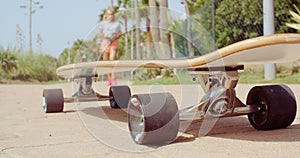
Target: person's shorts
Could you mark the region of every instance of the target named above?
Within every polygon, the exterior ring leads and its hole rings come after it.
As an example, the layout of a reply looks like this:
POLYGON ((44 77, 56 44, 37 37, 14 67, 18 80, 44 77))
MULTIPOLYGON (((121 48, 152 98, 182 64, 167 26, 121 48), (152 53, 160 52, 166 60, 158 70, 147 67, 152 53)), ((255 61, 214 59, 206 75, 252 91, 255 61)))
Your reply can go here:
POLYGON ((104 39, 101 43, 100 47, 100 51, 103 52, 109 52, 112 50, 110 49, 117 50, 119 45, 118 46, 118 41, 116 40, 111 41, 107 39, 104 39))

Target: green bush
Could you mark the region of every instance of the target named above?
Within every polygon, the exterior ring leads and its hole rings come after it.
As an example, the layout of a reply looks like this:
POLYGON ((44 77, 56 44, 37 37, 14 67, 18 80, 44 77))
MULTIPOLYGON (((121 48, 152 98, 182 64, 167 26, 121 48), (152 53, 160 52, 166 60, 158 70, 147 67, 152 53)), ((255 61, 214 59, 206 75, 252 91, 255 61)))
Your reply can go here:
POLYGON ((57 59, 51 56, 43 54, 33 54, 25 52, 16 51, 14 50, 9 49, 7 50, 0 50, 0 61, 1 66, 0 73, 1 79, 10 80, 23 80, 21 81, 35 80, 41 82, 45 82, 58 79, 56 72, 58 65, 57 59))
POLYGON ((14 73, 15 73, 17 69, 17 65, 16 60, 17 59, 16 54, 10 51, 6 50, 7 51, 1 50, 0 55, 0 62, 1 66, 0 73, 1 78, 5 78, 10 79, 12 78, 14 73))
POLYGON ((55 72, 58 64, 56 59, 48 55, 40 54, 36 54, 20 53, 17 55, 18 61, 17 59, 18 69, 16 79, 25 80, 34 79, 32 80, 37 80, 41 82, 44 82, 57 79, 56 73, 55 72))

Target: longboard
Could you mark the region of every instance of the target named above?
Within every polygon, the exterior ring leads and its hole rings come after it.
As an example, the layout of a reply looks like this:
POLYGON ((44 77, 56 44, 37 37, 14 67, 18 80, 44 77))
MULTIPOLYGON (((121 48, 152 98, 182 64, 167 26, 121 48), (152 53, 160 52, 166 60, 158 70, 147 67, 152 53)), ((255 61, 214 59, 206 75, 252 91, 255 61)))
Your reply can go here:
MULTIPOLYGON (((99 61, 67 65, 57 68, 57 75, 68 78, 73 78, 80 77, 85 78, 86 83, 80 83, 81 88, 75 94, 72 100, 85 101, 98 101, 109 100, 112 108, 127 108, 129 130, 132 138, 136 144, 151 145, 158 145, 167 144, 174 141, 177 137, 179 130, 180 120, 189 120, 202 119, 201 127, 199 127, 201 135, 206 135, 220 117, 227 117, 243 115, 248 115, 249 121, 254 128, 258 130, 265 130, 285 128, 291 125, 295 118, 297 111, 297 105, 294 94, 288 86, 282 85, 269 85, 253 87, 248 94, 245 104, 237 97, 235 88, 238 82, 238 69, 243 68, 243 65, 273 63, 279 63, 300 60, 300 34, 275 34, 277 35, 264 36, 246 40, 233 44, 202 56, 188 59, 148 60, 129 60, 107 61, 99 61), (199 74, 200 82, 205 94, 198 104, 185 108, 179 110, 176 100, 171 93, 131 94, 129 86, 111 86, 109 92, 109 96, 103 96, 96 93, 91 89, 91 78, 98 75, 115 72, 128 71, 142 68, 188 68, 203 71, 211 70, 218 72, 199 74), (91 95, 98 100, 90 100, 91 95), (222 66, 224 71, 219 71, 222 66)), ((51 112, 62 112, 65 100, 61 89, 49 89, 43 91, 43 108, 46 113, 51 112)))
POLYGON ((178 59, 147 60, 124 60, 104 61, 100 61, 72 64, 63 66, 58 68, 56 72, 59 76, 67 78, 73 78, 77 76, 98 75, 114 72, 120 72, 143 68, 190 68, 213 67, 227 66, 246 65, 255 64, 276 63, 280 63, 294 61, 300 59, 300 34, 273 34, 275 35, 263 36, 249 39, 235 43, 212 52, 199 57, 178 59))

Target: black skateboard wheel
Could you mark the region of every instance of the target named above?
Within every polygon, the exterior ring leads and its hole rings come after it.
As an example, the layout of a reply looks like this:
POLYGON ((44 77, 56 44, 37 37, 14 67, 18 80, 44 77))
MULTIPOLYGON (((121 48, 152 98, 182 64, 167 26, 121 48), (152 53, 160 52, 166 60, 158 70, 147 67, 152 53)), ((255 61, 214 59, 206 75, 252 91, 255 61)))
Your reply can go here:
POLYGON ((109 96, 113 98, 111 99, 110 100, 110 104, 111 108, 127 108, 128 104, 128 102, 131 96, 131 92, 129 87, 127 86, 111 86, 109 90, 109 96))
POLYGON ((258 105, 260 110, 257 112, 249 114, 248 118, 251 124, 255 129, 260 130, 269 130, 274 129, 285 128, 290 125, 291 125, 295 118, 297 109, 295 97, 293 93, 290 88, 285 85, 271 85, 269 86, 258 86, 251 89, 248 95, 247 100, 247 105, 258 105))
POLYGON ((63 93, 61 89, 45 89, 43 92, 43 109, 45 113, 63 112, 64 102, 63 93))
POLYGON ((135 95, 131 97, 129 102, 128 109, 128 123, 130 132, 133 139, 135 143, 139 144, 148 145, 162 145, 167 144, 173 141, 177 136, 179 128, 179 117, 177 104, 173 96, 169 93, 156 93, 154 94, 145 94, 135 95))

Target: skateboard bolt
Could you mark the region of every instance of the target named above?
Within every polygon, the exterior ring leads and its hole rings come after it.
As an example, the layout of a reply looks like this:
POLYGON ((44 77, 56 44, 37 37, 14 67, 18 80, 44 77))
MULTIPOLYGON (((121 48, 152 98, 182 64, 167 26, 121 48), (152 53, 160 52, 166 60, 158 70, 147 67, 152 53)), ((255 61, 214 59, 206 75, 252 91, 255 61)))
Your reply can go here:
POLYGON ((140 104, 139 100, 136 98, 131 98, 131 100, 130 100, 133 105, 135 106, 139 106, 140 104))

